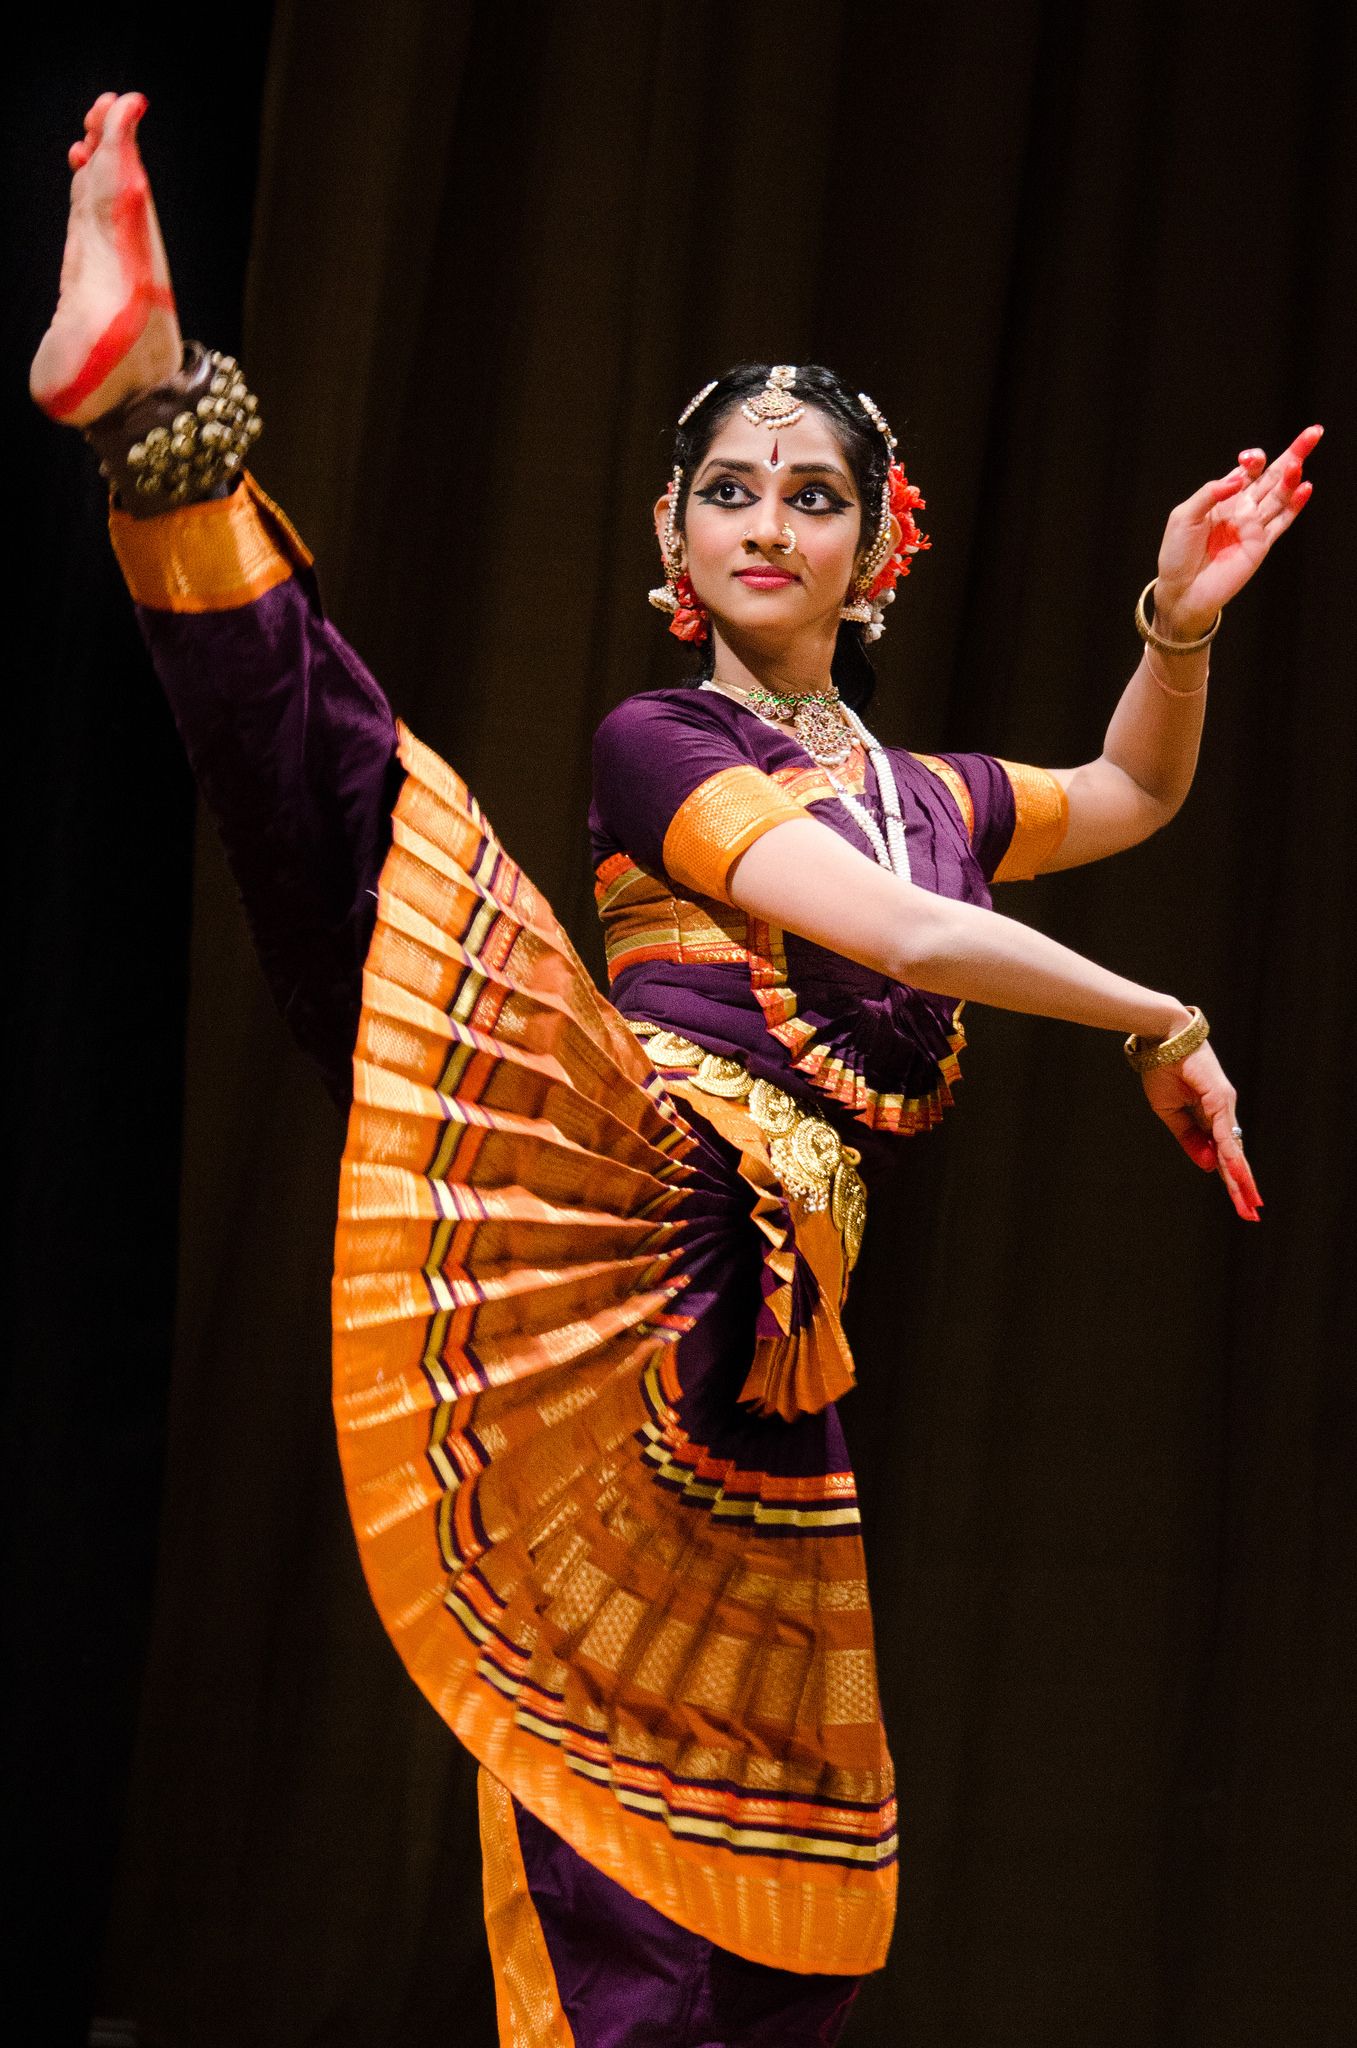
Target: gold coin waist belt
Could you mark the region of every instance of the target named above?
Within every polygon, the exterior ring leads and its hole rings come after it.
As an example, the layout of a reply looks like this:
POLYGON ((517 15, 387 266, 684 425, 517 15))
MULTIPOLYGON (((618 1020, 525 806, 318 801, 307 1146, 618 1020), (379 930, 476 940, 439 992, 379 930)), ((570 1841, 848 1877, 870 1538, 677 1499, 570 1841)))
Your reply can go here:
POLYGON ((866 1217, 866 1186, 857 1170, 861 1157, 824 1118, 804 1108, 789 1093, 764 1079, 755 1079, 741 1061, 709 1052, 691 1041, 651 1023, 631 1022, 630 1027, 645 1043, 648 1057, 661 1073, 680 1074, 699 1091, 726 1102, 737 1103, 767 1140, 770 1161, 788 1200, 810 1214, 827 1209, 842 1240, 846 1267, 851 1271, 860 1252, 866 1217))

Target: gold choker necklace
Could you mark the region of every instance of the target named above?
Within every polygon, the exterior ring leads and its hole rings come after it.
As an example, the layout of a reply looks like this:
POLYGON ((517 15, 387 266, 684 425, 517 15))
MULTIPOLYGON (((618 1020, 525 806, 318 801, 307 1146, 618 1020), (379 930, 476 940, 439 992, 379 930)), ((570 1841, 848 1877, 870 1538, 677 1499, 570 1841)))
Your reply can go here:
POLYGON ((853 735, 840 716, 841 699, 837 688, 831 684, 828 690, 813 693, 779 692, 760 687, 749 690, 720 683, 721 689, 732 694, 739 691, 739 700, 758 715, 792 726, 799 743, 816 764, 828 768, 842 766, 852 753, 853 735))

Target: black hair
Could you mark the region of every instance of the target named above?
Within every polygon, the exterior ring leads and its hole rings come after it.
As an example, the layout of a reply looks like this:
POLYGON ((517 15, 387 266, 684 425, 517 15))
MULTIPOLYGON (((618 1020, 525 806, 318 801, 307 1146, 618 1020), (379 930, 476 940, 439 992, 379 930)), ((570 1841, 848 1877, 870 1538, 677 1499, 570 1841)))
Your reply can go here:
MULTIPOLYGON (((885 437, 859 400, 830 369, 818 364, 798 365, 788 391, 825 414, 835 431, 858 492, 861 508, 860 549, 869 546, 876 532, 891 457, 885 437)), ((684 471, 674 520, 681 531, 691 485, 720 429, 738 404, 767 386, 772 365, 742 363, 720 377, 676 433, 673 460, 684 471)), ((832 678, 845 702, 859 711, 870 701, 877 677, 866 651, 861 623, 840 622, 832 663, 832 678)), ((710 635, 700 648, 701 662, 698 681, 710 678, 714 665, 714 642, 710 635)))

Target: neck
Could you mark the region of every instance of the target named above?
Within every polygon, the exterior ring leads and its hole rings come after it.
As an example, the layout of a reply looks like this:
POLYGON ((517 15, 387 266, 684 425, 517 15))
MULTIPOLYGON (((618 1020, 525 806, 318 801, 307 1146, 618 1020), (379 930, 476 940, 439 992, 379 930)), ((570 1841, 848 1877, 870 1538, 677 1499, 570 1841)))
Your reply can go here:
POLYGON ((773 647, 730 632, 726 627, 713 627, 714 673, 725 686, 742 691, 761 689, 780 695, 808 695, 826 693, 832 686, 832 660, 838 621, 828 636, 801 634, 783 647, 773 647))

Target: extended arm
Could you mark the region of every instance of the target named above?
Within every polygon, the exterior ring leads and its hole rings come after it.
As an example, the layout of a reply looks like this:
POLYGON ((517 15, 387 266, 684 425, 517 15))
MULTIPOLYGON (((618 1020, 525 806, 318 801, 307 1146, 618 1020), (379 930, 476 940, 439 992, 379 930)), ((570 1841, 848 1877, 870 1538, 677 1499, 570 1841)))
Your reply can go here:
MULTIPOLYGON (((1207 695, 1208 652, 1167 654, 1147 646, 1112 715, 1099 758, 1078 767, 1053 771, 1068 793, 1070 823, 1058 850, 1042 863, 1042 872, 1067 868, 1114 854, 1147 838, 1175 815, 1189 792, 1195 773, 1207 695)), ((1244 450, 1230 475, 1209 482, 1171 513, 1160 550, 1154 597, 1154 631, 1168 641, 1191 643, 1207 630, 1218 612, 1242 587, 1307 503, 1313 487, 1303 476, 1304 463, 1319 441, 1323 429, 1311 425, 1269 466, 1259 448, 1244 450)))
MULTIPOLYGON (((1177 1031, 1190 1017, 1184 1004, 1116 974, 1014 919, 922 889, 889 873, 822 824, 808 818, 776 824, 751 844, 730 869, 726 885, 731 900, 754 916, 924 990, 1124 1033, 1161 1039, 1177 1031)), ((1234 1130, 1236 1096, 1208 1043, 1179 1065, 1145 1078, 1152 1105, 1196 1163, 1219 1171, 1239 1215, 1255 1220, 1260 1198, 1234 1130)))

